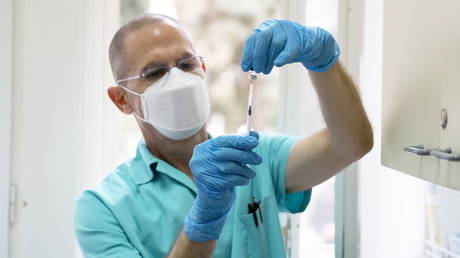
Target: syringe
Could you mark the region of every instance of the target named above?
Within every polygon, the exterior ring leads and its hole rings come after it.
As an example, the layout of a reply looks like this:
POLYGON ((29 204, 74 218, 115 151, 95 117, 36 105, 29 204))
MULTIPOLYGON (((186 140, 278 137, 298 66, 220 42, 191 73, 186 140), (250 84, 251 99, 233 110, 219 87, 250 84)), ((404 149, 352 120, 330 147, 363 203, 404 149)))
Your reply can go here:
MULTIPOLYGON (((249 136, 250 134, 252 122, 252 118, 253 108, 252 110, 253 93, 254 81, 257 80, 257 76, 255 72, 251 70, 250 69, 248 77, 250 81, 248 99, 247 119, 246 128, 246 135, 249 136)), ((252 198, 253 202, 249 205, 248 203, 248 209, 252 204, 251 208, 254 210, 249 211, 251 212, 252 211, 254 216, 254 221, 257 228, 258 224, 256 212, 258 208, 259 208, 259 210, 260 216, 261 212, 259 206, 259 203, 255 201, 255 197, 253 196, 252 198)), ((261 216, 261 222, 262 224, 263 220, 261 216)))
POLYGON ((252 119, 253 107, 252 109, 253 93, 254 81, 257 80, 257 76, 255 72, 251 70, 249 73, 248 77, 250 80, 249 90, 248 99, 247 119, 246 126, 246 135, 250 135, 251 128, 252 124, 252 119))

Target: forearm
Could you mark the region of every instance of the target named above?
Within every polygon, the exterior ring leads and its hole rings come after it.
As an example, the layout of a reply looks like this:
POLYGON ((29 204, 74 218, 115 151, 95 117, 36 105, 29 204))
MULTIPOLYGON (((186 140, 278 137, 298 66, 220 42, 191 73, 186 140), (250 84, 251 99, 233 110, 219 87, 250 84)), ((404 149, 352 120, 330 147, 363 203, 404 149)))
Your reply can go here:
POLYGON ((168 258, 201 258, 212 257, 216 244, 216 240, 212 240, 203 242, 195 242, 188 239, 185 235, 183 231, 181 231, 177 239, 168 256, 168 258))
POLYGON ((337 151, 358 158, 369 151, 373 145, 373 140, 372 129, 362 104, 357 88, 339 61, 326 72, 308 72, 318 95, 322 111, 331 139, 331 147, 337 151))

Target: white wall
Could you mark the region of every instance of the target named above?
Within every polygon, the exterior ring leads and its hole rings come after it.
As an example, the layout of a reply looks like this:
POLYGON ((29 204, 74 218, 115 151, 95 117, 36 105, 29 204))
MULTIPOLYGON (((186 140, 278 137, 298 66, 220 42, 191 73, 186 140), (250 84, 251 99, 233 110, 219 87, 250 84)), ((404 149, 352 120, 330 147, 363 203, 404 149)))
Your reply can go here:
POLYGON ((367 258, 409 258, 418 257, 423 249, 424 231, 425 222, 424 217, 424 191, 425 183, 404 174, 391 170, 380 165, 381 106, 382 64, 383 0, 349 0, 349 23, 348 42, 349 50, 348 54, 351 73, 360 87, 363 101, 374 129, 375 142, 373 150, 363 159, 359 163, 359 198, 360 242, 360 257, 367 258))

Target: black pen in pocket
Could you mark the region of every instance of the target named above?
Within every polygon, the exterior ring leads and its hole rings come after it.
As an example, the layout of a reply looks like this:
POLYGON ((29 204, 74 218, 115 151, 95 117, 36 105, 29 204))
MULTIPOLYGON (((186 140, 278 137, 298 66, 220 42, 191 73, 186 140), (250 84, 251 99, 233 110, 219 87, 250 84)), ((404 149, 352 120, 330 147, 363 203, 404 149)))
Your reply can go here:
POLYGON ((257 210, 259 211, 260 219, 261 223, 263 223, 263 219, 261 211, 260 202, 256 202, 255 197, 252 197, 252 202, 248 203, 248 213, 251 214, 252 212, 253 216, 254 222, 257 228, 259 225, 257 215, 257 210))

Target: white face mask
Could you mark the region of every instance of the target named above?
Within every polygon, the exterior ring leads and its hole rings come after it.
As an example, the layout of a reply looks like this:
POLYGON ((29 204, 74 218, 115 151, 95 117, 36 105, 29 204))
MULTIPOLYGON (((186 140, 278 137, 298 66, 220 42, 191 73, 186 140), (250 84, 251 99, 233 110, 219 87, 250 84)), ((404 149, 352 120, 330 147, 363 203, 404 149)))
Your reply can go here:
POLYGON ((174 140, 180 140, 185 139, 194 135, 202 128, 208 118, 210 111, 210 105, 206 80, 198 75, 188 72, 186 72, 174 67, 158 81, 147 87, 143 94, 139 94, 121 86, 130 93, 140 96, 142 108, 143 118, 139 115, 135 114, 139 119, 150 124, 162 134, 168 138, 174 140))

